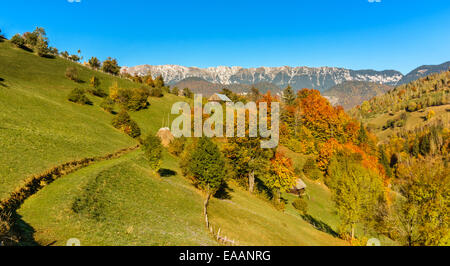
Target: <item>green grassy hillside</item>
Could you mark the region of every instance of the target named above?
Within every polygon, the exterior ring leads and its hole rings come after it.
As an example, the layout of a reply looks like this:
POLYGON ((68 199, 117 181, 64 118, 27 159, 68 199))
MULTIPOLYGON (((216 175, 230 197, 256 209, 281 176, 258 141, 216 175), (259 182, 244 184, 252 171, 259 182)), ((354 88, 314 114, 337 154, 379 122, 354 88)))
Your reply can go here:
MULTIPOLYGON (((205 228, 202 213, 202 197, 186 180, 178 175, 169 176, 161 178, 154 175, 141 155, 139 150, 115 160, 100 163, 89 167, 60 179, 27 200, 19 211, 22 218, 22 225, 32 231, 29 235, 34 235, 34 239, 29 240, 44 245, 65 245, 67 240, 71 238, 78 238, 85 245, 215 245, 214 241, 205 228)), ((179 172, 176 161, 166 153, 163 168, 179 172)))
POLYGON ((135 141, 113 128, 110 124, 112 115, 106 113, 98 107, 99 99, 89 96, 94 102, 94 106, 83 106, 71 103, 67 99, 67 95, 74 87, 84 87, 88 85, 76 83, 65 78, 65 71, 68 65, 76 66, 79 70, 80 79, 86 81, 94 74, 101 79, 103 88, 107 89, 113 81, 117 81, 124 86, 132 86, 132 83, 97 72, 60 58, 50 59, 42 58, 20 49, 14 48, 7 42, 2 42, 0 46, 0 76, 3 80, 0 90, 0 141, 2 148, 0 152, 0 198, 4 198, 28 175, 38 173, 55 165, 79 158, 94 156, 110 153, 118 149, 135 145, 135 141))

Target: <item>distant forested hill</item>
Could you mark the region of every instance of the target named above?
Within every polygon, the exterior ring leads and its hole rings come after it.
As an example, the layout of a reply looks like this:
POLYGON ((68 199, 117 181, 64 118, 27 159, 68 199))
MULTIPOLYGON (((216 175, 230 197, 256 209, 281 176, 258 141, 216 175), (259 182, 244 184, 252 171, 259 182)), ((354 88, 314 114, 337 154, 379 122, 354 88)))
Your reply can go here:
POLYGON ((393 89, 393 87, 387 85, 369 82, 359 81, 346 81, 331 88, 322 94, 329 99, 334 105, 339 105, 343 107, 347 110, 359 105, 365 101, 370 99, 376 96, 381 95, 393 89))

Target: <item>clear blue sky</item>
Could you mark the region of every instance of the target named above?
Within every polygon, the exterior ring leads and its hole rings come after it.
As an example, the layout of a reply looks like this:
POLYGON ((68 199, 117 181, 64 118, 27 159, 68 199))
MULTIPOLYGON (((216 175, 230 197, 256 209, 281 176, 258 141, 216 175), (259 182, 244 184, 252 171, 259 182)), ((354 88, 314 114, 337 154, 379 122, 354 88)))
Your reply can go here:
POLYGON ((122 0, 82 0, 72 3, 67 0, 2 0, 0 6, 0 27, 9 37, 18 32, 32 31, 35 26, 45 27, 53 47, 73 53, 80 48, 85 58, 95 56, 104 59, 108 56, 116 57, 121 65, 154 64, 176 64, 188 66, 207 67, 220 65, 249 67, 268 66, 334 66, 355 69, 395 69, 405 73, 422 64, 437 64, 450 60, 450 0, 383 0, 371 3, 367 0, 278 0, 274 1, 226 0, 186 0, 182 1, 122 0))

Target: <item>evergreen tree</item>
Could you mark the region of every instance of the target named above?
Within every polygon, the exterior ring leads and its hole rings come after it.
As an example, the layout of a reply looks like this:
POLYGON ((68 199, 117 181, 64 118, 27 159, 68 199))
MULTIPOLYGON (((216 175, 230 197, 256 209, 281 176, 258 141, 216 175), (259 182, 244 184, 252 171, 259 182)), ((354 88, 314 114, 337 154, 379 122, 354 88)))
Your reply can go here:
POLYGON ((289 84, 288 87, 283 91, 283 95, 282 98, 284 103, 288 105, 293 105, 296 98, 295 94, 291 86, 289 84))

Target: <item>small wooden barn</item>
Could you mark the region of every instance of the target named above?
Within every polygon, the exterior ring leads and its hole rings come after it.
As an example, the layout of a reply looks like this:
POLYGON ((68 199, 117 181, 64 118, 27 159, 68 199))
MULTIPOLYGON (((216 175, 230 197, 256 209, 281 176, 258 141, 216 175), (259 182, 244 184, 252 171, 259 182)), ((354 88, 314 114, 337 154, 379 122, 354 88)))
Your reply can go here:
POLYGON ((306 191, 307 186, 302 179, 298 178, 294 187, 292 187, 290 193, 298 195, 303 195, 306 191))
POLYGON ((227 96, 223 94, 216 93, 212 95, 208 100, 208 101, 213 102, 217 102, 221 103, 226 102, 232 102, 227 96))

